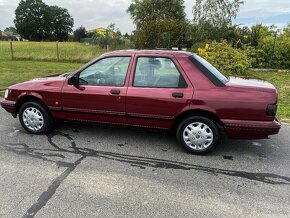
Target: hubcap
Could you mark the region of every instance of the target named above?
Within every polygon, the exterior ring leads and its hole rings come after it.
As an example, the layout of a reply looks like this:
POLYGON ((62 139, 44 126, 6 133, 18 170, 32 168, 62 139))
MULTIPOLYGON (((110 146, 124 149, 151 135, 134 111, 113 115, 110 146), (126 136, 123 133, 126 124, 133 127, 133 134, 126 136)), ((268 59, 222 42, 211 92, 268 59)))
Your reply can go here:
POLYGON ((213 140, 213 133, 210 127, 203 123, 199 122, 195 122, 190 124, 184 129, 183 134, 183 139, 186 144, 191 148, 195 150, 203 150, 207 148, 212 144, 213 140))
POLYGON ((25 109, 23 113, 23 121, 26 127, 33 131, 37 131, 41 129, 43 127, 44 123, 44 118, 41 112, 36 108, 33 107, 29 107, 25 109))

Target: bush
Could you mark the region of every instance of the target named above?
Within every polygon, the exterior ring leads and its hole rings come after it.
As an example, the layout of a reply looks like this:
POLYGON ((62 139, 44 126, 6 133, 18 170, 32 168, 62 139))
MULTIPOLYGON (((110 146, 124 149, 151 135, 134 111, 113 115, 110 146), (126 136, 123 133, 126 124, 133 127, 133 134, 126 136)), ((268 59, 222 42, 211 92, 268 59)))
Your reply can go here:
POLYGON ((199 48, 198 51, 199 54, 210 62, 218 69, 223 73, 229 76, 232 75, 244 75, 246 71, 250 66, 251 62, 247 55, 247 52, 239 49, 236 49, 231 46, 224 41, 219 43, 214 41, 208 44, 206 44, 203 48, 199 48))
POLYGON ((288 37, 284 34, 276 38, 275 49, 274 48, 274 40, 275 42, 274 36, 267 36, 262 39, 259 45, 259 46, 265 53, 264 57, 265 61, 263 64, 264 66, 269 68, 284 69, 290 69, 290 37, 288 37))
POLYGON ((265 64, 268 62, 265 59, 266 55, 267 56, 265 51, 261 49, 250 46, 248 46, 247 48, 246 46, 246 51, 249 58, 251 62, 251 67, 254 68, 266 68, 270 66, 265 64))

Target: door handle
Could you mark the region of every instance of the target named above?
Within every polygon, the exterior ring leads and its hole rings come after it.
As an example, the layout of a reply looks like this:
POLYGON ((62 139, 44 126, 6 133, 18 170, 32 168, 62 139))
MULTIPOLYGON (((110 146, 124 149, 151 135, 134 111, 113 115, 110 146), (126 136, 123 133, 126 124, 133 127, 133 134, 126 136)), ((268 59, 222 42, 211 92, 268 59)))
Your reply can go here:
POLYGON ((183 97, 183 93, 172 93, 172 96, 175 98, 182 98, 183 97))
POLYGON ((111 92, 110 93, 115 95, 119 95, 120 94, 120 90, 111 90, 111 92))

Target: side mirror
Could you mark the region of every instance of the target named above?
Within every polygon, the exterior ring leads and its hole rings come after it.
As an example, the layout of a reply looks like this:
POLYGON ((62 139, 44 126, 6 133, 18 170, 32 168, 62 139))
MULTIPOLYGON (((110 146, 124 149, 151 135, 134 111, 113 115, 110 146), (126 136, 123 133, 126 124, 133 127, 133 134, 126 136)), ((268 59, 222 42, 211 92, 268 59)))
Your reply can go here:
POLYGON ((71 77, 68 79, 68 84, 71 85, 75 86, 78 85, 79 81, 78 77, 75 75, 71 77))

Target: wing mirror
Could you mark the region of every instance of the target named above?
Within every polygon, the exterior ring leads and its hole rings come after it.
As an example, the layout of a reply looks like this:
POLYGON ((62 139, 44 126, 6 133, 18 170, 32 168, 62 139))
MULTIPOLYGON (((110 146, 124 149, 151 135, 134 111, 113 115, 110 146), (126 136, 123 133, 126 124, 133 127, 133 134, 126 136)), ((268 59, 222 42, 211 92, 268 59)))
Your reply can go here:
POLYGON ((78 76, 75 75, 71 77, 68 79, 68 84, 71 85, 76 86, 80 83, 79 82, 78 76))

